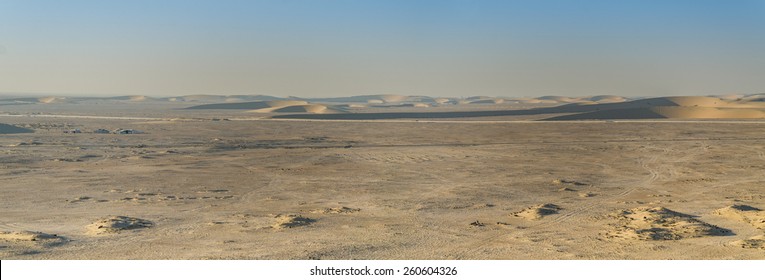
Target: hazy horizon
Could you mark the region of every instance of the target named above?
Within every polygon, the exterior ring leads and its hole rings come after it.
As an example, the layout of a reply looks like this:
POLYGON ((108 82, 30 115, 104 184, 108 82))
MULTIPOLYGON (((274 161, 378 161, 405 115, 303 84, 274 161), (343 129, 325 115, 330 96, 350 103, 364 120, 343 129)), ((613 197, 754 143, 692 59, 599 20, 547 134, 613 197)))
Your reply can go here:
POLYGON ((573 96, 602 95, 643 96, 746 94, 765 92, 765 1, 506 1, 293 1, 0 1, 0 93, 23 95, 102 96, 143 95, 161 97, 199 94, 297 96, 308 98, 382 94, 418 95, 452 97, 484 95, 513 97, 554 95, 573 96))

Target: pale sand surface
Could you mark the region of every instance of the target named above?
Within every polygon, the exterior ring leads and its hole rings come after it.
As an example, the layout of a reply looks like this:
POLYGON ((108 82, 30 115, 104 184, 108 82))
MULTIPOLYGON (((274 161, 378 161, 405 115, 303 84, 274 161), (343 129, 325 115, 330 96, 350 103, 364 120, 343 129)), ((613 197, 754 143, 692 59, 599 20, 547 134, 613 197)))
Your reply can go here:
POLYGON ((11 116, 0 116, 0 123, 32 128, 36 132, 0 135, 0 258, 5 259, 765 259, 765 124, 761 122, 482 122, 450 121, 436 122, 398 121, 389 122, 272 120, 262 119, 224 121, 258 115, 244 111, 175 110, 186 106, 147 105, 139 108, 131 105, 85 106, 54 104, 6 106, 1 110, 94 116, 155 117, 159 119, 117 119, 11 116), (62 134, 64 128, 79 128, 86 133, 98 128, 134 128, 147 134, 62 134))

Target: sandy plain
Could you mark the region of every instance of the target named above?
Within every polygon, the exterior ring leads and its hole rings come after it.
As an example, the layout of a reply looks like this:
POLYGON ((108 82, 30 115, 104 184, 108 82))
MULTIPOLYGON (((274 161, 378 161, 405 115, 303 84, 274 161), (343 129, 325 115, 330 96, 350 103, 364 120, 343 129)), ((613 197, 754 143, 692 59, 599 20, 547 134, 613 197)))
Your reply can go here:
MULTIPOLYGON (((106 102, 97 104, 33 104, 1 106, 0 123, 33 129, 32 133, 0 134, 0 259, 765 259, 765 122, 752 120, 535 121, 557 115, 491 116, 468 118, 371 120, 321 120, 269 119, 270 114, 236 110, 182 110, 179 104, 106 102), (91 133, 96 129, 133 128, 147 133, 130 135, 91 133), (69 134, 61 131, 78 127, 85 133, 69 134)), ((519 105, 487 105, 493 110, 519 105)), ((397 107, 390 110, 406 111, 414 108, 397 107)))

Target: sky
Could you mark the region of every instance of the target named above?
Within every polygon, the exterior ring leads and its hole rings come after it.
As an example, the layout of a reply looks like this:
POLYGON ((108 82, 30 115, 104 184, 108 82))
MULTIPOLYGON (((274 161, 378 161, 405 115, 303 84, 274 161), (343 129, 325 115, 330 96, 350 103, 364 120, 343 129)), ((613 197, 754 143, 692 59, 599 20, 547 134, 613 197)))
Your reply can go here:
POLYGON ((173 0, 87 1, 0 0, 0 92, 8 93, 111 96, 120 95, 173 96, 195 94, 260 94, 280 96, 323 97, 377 94, 394 94, 454 97, 482 95, 497 96, 589 95, 656 96, 679 95, 742 94, 765 92, 765 0, 624 0, 620 1, 520 0, 280 0, 219 1, 173 0))

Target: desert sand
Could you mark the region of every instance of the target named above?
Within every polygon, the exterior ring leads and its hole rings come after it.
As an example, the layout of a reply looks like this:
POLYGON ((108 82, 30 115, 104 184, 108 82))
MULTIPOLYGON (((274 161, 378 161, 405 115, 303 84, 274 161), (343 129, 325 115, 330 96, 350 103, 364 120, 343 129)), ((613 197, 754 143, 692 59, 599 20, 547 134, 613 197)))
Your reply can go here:
POLYGON ((521 98, 502 97, 436 98, 417 96, 380 95, 327 99, 307 99, 254 96, 213 96, 81 98, 72 97, 4 98, 0 102, 0 259, 765 259, 765 107, 759 96, 627 98, 615 96, 521 98), (94 133, 97 129, 113 130, 136 129, 144 134, 94 133))

